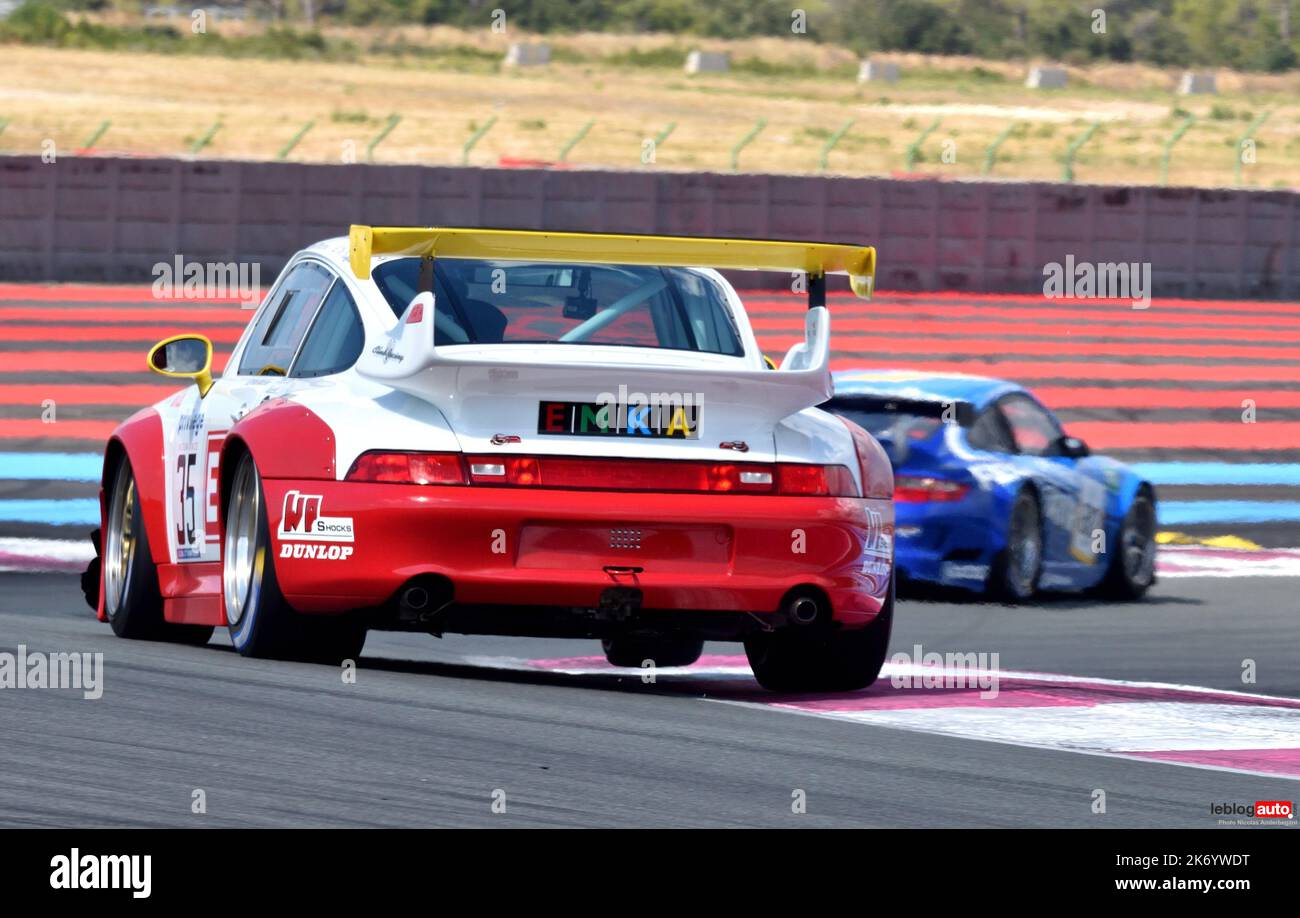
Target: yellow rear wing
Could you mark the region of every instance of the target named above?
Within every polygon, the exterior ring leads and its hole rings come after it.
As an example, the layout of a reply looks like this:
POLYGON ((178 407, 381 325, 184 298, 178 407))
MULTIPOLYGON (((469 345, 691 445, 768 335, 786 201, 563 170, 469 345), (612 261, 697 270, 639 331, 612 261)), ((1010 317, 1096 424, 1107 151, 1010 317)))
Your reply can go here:
POLYGON ((387 254, 510 261, 639 265, 792 272, 801 271, 816 279, 830 273, 847 274, 854 293, 866 299, 873 293, 876 257, 875 248, 832 244, 728 239, 425 227, 419 228, 352 226, 350 230, 350 267, 359 279, 369 278, 372 256, 387 254))

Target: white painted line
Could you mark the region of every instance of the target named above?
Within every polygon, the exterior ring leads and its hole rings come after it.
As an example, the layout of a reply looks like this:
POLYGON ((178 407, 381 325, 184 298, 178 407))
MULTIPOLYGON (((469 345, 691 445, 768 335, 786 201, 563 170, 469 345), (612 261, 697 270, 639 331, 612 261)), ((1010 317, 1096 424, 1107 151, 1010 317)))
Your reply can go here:
POLYGON ((89 539, 75 540, 63 540, 7 537, 0 539, 0 555, 11 555, 30 558, 69 561, 88 561, 94 557, 94 549, 89 539))
MULTIPOLYGON (((1300 700, 1254 693, 1162 682, 1145 682, 1018 671, 962 670, 888 662, 875 686, 862 692, 796 696, 760 693, 743 656, 709 655, 692 667, 661 668, 654 672, 658 686, 697 694, 702 700, 751 708, 775 710, 856 724, 1023 747, 1260 776, 1282 780, 1300 780, 1300 700), (919 686, 946 682, 948 676, 961 676, 968 688, 933 690, 919 686), (999 692, 986 697, 977 686, 996 674, 999 692)), ((568 675, 640 678, 646 670, 611 667, 600 656, 540 660, 482 657, 468 659, 476 665, 568 675)))
POLYGON ((1056 748, 1068 751, 1127 752, 1165 752, 1201 750, 1300 749, 1300 708, 1229 704, 1170 702, 1124 702, 1077 706, 1035 707, 960 707, 870 711, 825 711, 823 716, 865 724, 995 742, 1056 748))
POLYGON ((1160 578, 1214 577, 1219 578, 1263 577, 1300 577, 1300 549, 1233 550, 1195 546, 1166 546, 1160 548, 1157 558, 1157 573, 1160 578))

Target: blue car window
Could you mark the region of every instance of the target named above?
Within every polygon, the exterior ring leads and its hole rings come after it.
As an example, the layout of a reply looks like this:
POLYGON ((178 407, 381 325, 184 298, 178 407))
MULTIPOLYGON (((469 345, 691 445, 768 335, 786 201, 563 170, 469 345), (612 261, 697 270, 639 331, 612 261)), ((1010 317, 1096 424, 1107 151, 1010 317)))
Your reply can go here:
POLYGON ((1050 414, 1033 400, 1023 395, 1010 395, 999 401, 999 407, 1009 426, 1018 451, 1024 455, 1041 456, 1052 454, 1062 434, 1061 428, 1050 414))
POLYGON ((967 441, 972 448, 984 451, 1010 454, 1016 452, 1016 445, 1005 422, 997 410, 990 408, 984 410, 975 420, 967 434, 967 441))

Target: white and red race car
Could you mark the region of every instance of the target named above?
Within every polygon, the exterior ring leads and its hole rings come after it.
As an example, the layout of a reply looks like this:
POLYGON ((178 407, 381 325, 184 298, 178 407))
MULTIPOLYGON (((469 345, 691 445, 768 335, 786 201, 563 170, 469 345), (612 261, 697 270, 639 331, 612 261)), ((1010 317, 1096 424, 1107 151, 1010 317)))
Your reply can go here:
POLYGON ((704 639, 742 640, 759 682, 773 689, 842 690, 872 683, 886 655, 893 609, 893 481, 887 454, 862 428, 815 408, 832 395, 825 275, 845 272, 859 295, 870 295, 876 257, 872 248, 779 242, 455 229, 352 227, 350 236, 312 245, 291 259, 249 324, 220 377, 211 377, 211 343, 196 334, 167 339, 150 351, 150 367, 193 384, 122 423, 107 443, 102 480, 102 571, 87 578, 98 613, 119 636, 203 642, 221 625, 242 655, 336 661, 358 656, 368 629, 600 638, 614 665, 685 666, 699 657, 704 639), (739 297, 716 268, 807 272, 807 334, 774 369, 760 351, 739 297))

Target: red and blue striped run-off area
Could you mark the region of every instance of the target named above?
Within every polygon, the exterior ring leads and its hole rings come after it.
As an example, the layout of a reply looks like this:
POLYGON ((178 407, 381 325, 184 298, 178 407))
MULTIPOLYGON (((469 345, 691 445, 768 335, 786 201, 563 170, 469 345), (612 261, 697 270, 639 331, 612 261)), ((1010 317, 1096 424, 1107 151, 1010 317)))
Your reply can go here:
MULTIPOLYGON (((883 293, 870 301, 831 294, 833 369, 898 368, 937 372, 956 371, 1009 378, 1027 385, 1094 449, 1136 464, 1157 486, 1166 551, 1161 562, 1164 573, 1232 573, 1247 548, 1257 569, 1281 573, 1299 570, 1300 517, 1300 303, 1154 299, 1148 308, 1136 311, 1128 301, 1050 300, 1036 296, 883 293)), ((213 339, 218 372, 252 314, 234 301, 156 300, 148 287, 0 284, 0 565, 78 570, 89 548, 83 538, 97 524, 97 488, 102 443, 119 420, 178 388, 145 369, 145 353, 158 339, 191 330, 213 339)), ((743 291, 752 322, 766 352, 777 359, 802 336, 804 298, 784 291, 743 291)))

